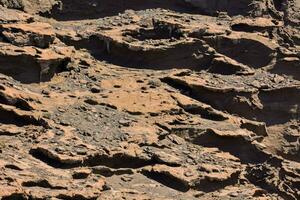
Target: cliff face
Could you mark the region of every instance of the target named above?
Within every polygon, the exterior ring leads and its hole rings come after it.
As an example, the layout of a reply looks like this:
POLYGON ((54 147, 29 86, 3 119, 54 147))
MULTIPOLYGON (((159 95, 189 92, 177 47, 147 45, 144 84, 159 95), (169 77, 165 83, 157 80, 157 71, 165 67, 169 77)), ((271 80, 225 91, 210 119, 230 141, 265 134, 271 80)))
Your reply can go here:
POLYGON ((209 0, 119 0, 111 1, 89 0, 85 1, 53 0, 0 0, 0 199, 237 199, 279 199, 296 200, 300 198, 300 7, 298 0, 285 1, 275 0, 209 0))

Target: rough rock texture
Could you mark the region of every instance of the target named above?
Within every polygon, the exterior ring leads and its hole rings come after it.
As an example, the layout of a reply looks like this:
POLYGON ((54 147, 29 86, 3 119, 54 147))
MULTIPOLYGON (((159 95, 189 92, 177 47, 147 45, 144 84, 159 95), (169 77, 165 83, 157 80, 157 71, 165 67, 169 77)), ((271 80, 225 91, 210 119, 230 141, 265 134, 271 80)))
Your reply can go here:
POLYGON ((272 199, 295 200, 300 199, 300 5, 299 0, 282 1, 278 0, 168 0, 120 0, 110 1, 90 0, 86 1, 52 0, 0 0, 0 199, 81 199, 85 200, 102 199, 258 199, 272 199))

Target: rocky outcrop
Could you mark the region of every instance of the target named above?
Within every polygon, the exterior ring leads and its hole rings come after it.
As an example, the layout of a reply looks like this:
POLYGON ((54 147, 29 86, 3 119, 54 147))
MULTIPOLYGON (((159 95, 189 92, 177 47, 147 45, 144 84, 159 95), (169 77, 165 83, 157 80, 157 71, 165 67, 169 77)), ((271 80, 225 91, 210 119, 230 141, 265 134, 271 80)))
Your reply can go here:
POLYGON ((299 107, 300 91, 299 73, 300 59, 299 48, 298 1, 214 0, 172 0, 168 1, 152 0, 80 1, 56 0, 38 1, 28 0, 16 1, 0 1, 0 199, 160 199, 234 199, 272 199, 295 200, 300 198, 299 181, 300 111, 299 107))
POLYGON ((47 48, 54 42, 55 36, 54 32, 52 28, 49 24, 43 23, 31 23, 29 24, 6 24, 0 25, 0 34, 2 38, 2 40, 6 41, 17 46, 35 46, 41 48, 47 48))
POLYGON ((33 16, 30 15, 23 12, 18 11, 10 9, 8 9, 4 7, 0 6, 0 20, 1 24, 9 23, 24 22, 31 22, 33 20, 33 16))

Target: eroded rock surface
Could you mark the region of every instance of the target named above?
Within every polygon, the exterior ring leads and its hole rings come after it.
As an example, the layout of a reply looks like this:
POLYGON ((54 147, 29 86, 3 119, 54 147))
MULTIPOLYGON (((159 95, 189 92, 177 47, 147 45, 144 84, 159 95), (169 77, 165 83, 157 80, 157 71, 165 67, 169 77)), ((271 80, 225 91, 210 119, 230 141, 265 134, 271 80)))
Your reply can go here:
POLYGON ((299 13, 300 5, 298 0, 283 1, 229 0, 180 0, 162 1, 158 0, 98 1, 67 1, 0 0, 0 199, 170 199, 273 199, 296 200, 300 198, 300 45, 299 13))

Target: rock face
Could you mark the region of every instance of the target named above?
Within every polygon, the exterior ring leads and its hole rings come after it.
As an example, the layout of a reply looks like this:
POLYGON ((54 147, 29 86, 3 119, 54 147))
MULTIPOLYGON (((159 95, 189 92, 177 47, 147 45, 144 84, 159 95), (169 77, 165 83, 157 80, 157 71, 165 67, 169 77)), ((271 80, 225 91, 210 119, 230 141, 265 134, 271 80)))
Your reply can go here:
POLYGON ((269 199, 300 200, 300 56, 299 1, 257 0, 172 0, 168 1, 152 0, 103 1, 35 0, 0 0, 0 199, 204 199, 269 199))
POLYGON ((56 72, 63 71, 66 67, 70 60, 70 56, 72 53, 72 48, 64 47, 60 47, 48 49, 37 49, 33 47, 26 47, 22 48, 12 45, 4 43, 0 43, 0 72, 13 77, 15 79, 20 81, 24 83, 28 83, 48 81, 53 77, 56 72))
POLYGON ((18 11, 16 10, 8 9, 4 7, 0 6, 0 19, 1 24, 11 23, 20 22, 29 22, 33 20, 33 17, 30 15, 23 12, 18 11))
POLYGON ((52 28, 49 24, 43 23, 31 23, 29 24, 6 24, 0 25, 0 33, 2 37, 2 40, 6 41, 16 46, 33 46, 41 48, 48 48, 53 42, 55 38, 55 34, 52 28))

